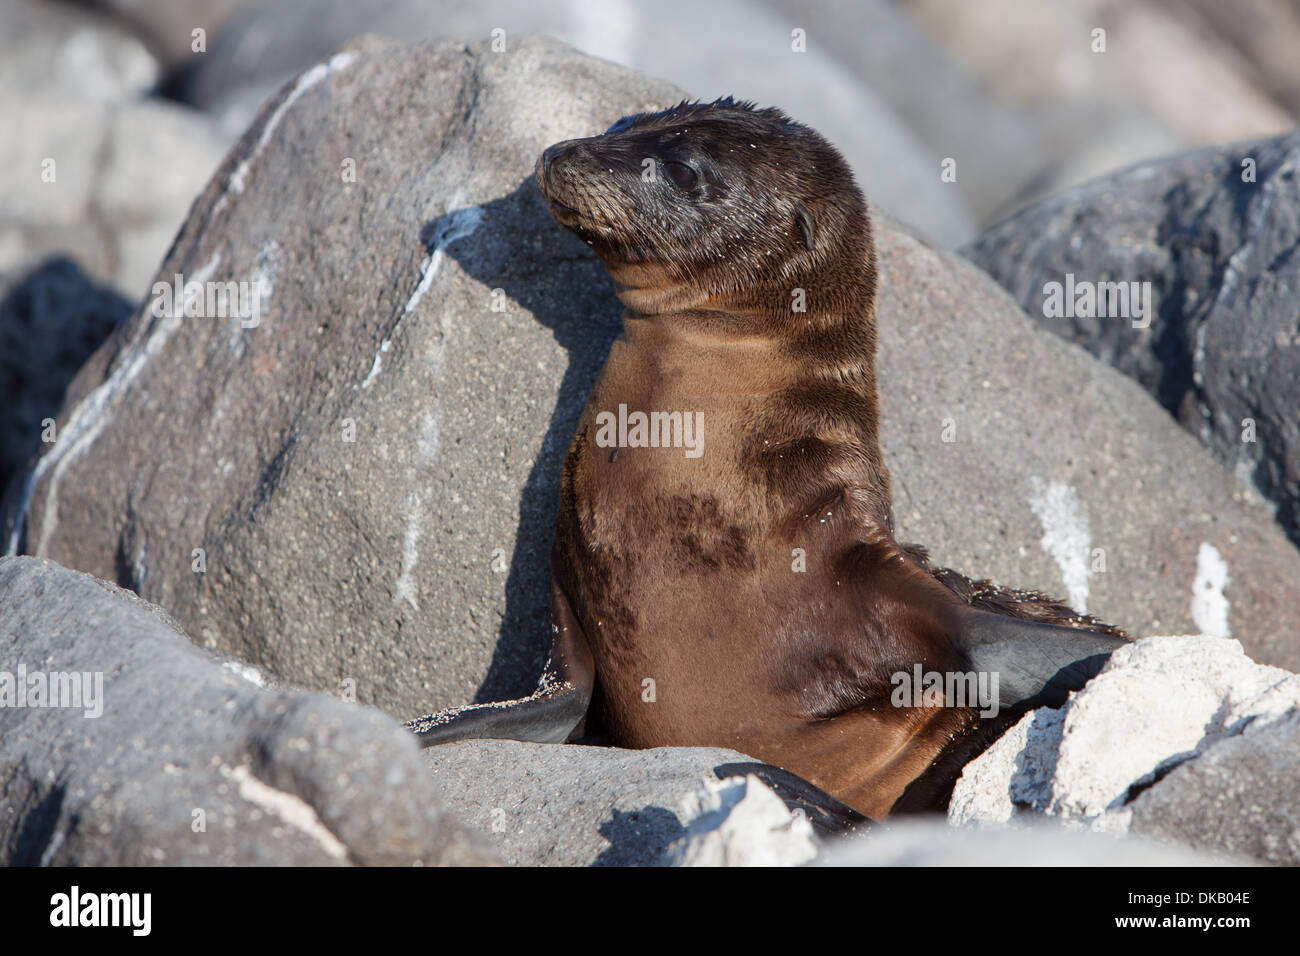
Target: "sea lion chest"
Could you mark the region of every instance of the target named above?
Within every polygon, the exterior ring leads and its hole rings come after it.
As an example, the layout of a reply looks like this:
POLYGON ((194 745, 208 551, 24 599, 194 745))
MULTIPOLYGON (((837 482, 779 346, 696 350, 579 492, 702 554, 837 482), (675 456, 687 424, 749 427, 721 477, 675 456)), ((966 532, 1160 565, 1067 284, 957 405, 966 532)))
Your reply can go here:
POLYGON ((756 437, 750 425, 755 397, 736 389, 738 360, 723 347, 685 343, 671 336, 635 330, 617 340, 589 400, 565 468, 557 536, 575 606, 593 649, 620 742, 637 746, 692 742, 763 718, 739 701, 729 702, 707 675, 727 672, 750 685, 765 681, 764 635, 774 627, 762 580, 773 559, 767 507, 746 476, 745 460, 756 437))

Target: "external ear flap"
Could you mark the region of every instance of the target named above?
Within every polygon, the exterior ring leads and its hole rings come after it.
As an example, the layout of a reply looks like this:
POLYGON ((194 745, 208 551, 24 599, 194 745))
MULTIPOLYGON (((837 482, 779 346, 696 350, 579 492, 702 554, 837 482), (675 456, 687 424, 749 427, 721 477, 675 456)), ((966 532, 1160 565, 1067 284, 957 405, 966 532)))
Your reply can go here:
POLYGON ((795 220, 801 230, 806 248, 810 251, 814 251, 814 226, 811 214, 802 203, 796 202, 794 210, 795 220))
POLYGON ((1060 707, 1071 691, 1079 690, 1102 669, 1112 652, 1128 642, 1122 639, 1080 629, 1039 623, 975 610, 966 618, 954 642, 967 656, 974 671, 998 675, 999 707, 1024 711, 1040 707, 1060 707))

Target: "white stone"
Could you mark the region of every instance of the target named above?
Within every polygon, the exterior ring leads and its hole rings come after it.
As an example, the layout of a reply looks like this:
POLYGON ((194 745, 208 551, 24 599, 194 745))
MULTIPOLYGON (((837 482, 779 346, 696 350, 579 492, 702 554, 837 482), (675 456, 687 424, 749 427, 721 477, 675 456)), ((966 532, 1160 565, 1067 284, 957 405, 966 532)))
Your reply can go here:
POLYGON ((1043 814, 1089 829, 1125 831, 1129 822, 1125 806, 1133 789, 1151 783, 1160 773, 1200 754, 1219 740, 1257 730, 1300 706, 1300 676, 1250 661, 1236 640, 1199 635, 1147 638, 1117 650, 1101 673, 1057 711, 1039 710, 1026 715, 991 748, 966 767, 955 788, 948 814, 953 824, 1010 824, 1043 814))
POLYGON ((777 795, 754 774, 744 778, 734 777, 720 781, 706 780, 700 788, 683 799, 681 806, 687 833, 666 849, 666 863, 683 866, 766 866, 799 865, 815 859, 818 851, 811 825, 805 817, 791 812, 777 795))

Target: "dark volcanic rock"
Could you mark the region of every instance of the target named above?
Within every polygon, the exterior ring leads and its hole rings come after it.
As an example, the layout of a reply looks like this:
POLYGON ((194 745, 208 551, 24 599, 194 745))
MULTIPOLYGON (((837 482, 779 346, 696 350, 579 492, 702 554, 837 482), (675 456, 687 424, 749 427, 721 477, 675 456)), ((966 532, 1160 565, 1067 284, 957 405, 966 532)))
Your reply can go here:
POLYGON ((192 645, 163 611, 105 582, 32 558, 0 558, 0 775, 0 865, 284 864, 483 864, 492 858, 438 806, 412 738, 379 712, 313 694, 260 688, 257 673, 242 665, 227 666, 192 645), (53 699, 54 687, 73 687, 55 675, 81 676, 79 697, 53 699))
POLYGON ((964 253, 999 281, 1034 319, 1134 377, 1225 462, 1277 504, 1278 518, 1293 540, 1300 543, 1300 261, 1300 132, 1277 139, 1204 149, 1137 166, 1030 207, 982 235, 964 253), (1064 281, 1067 274, 1092 282, 1150 282, 1155 306, 1148 329, 1119 318, 1044 318, 1044 285, 1064 281), (1247 160, 1254 168, 1253 181, 1244 181, 1247 160))
POLYGON ((0 277, 0 397, 5 412, 0 418, 0 498, 10 479, 39 450, 43 421, 58 414, 66 387, 86 361, 116 327, 130 317, 132 303, 112 289, 95 283, 70 259, 55 256, 24 276, 0 277))
POLYGON ((261 283, 260 313, 196 316, 145 307, 92 360, 71 388, 56 442, 37 466, 22 532, 28 550, 131 588, 174 613, 198 643, 255 662, 301 685, 332 692, 352 680, 358 698, 407 717, 476 697, 502 699, 530 691, 549 645, 548 558, 560 461, 622 312, 602 267, 553 222, 530 177, 535 156, 557 139, 597 132, 631 109, 668 105, 679 92, 551 42, 522 43, 512 54, 472 53, 457 43, 409 49, 370 39, 311 70, 282 90, 211 181, 158 273, 159 280, 261 283))
MULTIPOLYGON (((592 381, 619 327, 620 308, 603 267, 552 220, 531 179, 533 161, 550 142, 598 132, 624 113, 674 102, 681 92, 545 39, 522 40, 502 55, 449 43, 408 48, 368 38, 300 76, 271 103, 202 195, 158 277, 261 284, 260 315, 203 316, 145 308, 90 360, 70 389, 57 434, 10 513, 7 543, 128 586, 175 614, 196 641, 316 690, 355 685, 358 698, 404 718, 473 699, 505 699, 531 690, 549 642, 547 568, 559 467, 592 381)), ((1233 557, 1227 589, 1232 631, 1263 661, 1300 664, 1281 624, 1300 600, 1300 559, 1260 509, 1236 500, 1242 489, 1129 380, 1033 325, 992 281, 966 262, 920 243, 880 217, 882 361, 885 442, 902 538, 931 546, 938 560, 977 575, 1060 593, 1136 632, 1191 629, 1192 588, 1203 543, 1233 557)))

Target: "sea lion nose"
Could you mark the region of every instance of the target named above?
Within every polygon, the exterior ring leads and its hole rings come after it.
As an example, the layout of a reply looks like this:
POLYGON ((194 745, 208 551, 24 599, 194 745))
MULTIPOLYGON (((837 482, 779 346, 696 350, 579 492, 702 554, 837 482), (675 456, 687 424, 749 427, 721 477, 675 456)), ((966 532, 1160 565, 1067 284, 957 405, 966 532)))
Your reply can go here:
POLYGON ((548 182, 552 164, 555 160, 573 152, 575 146, 573 141, 562 141, 545 149, 540 158, 539 163, 543 176, 548 182))
POLYGON ((545 176, 549 176, 550 168, 552 162, 557 152, 557 147, 553 145, 544 150, 541 158, 543 174, 545 176))

